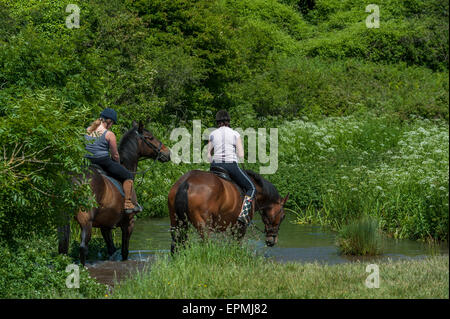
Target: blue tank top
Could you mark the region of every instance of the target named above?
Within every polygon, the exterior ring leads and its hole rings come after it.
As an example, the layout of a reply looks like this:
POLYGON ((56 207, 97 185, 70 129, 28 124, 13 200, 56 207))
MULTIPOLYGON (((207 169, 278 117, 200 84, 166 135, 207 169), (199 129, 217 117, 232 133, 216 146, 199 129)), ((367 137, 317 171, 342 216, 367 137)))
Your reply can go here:
POLYGON ((106 134, 108 130, 105 130, 105 131, 101 136, 97 137, 93 137, 86 134, 85 137, 88 143, 87 142, 85 148, 89 153, 91 153, 86 155, 87 158, 97 158, 108 157, 109 155, 109 143, 106 139, 106 134))

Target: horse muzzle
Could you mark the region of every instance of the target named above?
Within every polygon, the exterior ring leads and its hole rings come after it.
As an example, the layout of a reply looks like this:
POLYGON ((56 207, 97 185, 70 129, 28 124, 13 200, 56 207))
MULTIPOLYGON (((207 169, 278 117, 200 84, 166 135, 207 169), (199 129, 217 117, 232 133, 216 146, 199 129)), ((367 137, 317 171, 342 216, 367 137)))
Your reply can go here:
POLYGON ((277 245, 278 237, 277 235, 273 236, 266 236, 266 241, 265 239, 266 245, 269 247, 273 247, 276 243, 277 245))
POLYGON ((171 156, 169 155, 171 155, 170 151, 169 151, 165 153, 164 156, 164 162, 167 162, 171 160, 171 156))
POLYGON ((161 152, 158 156, 158 160, 161 162, 167 162, 171 160, 171 156, 170 156, 171 154, 170 149, 169 151, 163 152, 161 152))

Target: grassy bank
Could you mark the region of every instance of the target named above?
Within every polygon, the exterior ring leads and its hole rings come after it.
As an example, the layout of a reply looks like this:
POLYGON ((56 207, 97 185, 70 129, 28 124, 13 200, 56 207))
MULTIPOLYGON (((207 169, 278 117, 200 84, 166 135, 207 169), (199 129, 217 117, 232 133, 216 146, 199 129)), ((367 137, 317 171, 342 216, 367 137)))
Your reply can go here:
POLYGON ((109 298, 307 298, 449 298, 449 258, 442 256, 420 260, 379 262, 380 279, 379 288, 370 289, 365 286, 365 280, 369 274, 366 270, 367 262, 329 266, 316 263, 299 264, 295 263, 280 264, 255 255, 248 249, 232 244, 210 242, 205 245, 194 243, 178 256, 172 260, 165 256, 160 257, 149 269, 138 274, 134 277, 117 285, 113 293, 109 298))

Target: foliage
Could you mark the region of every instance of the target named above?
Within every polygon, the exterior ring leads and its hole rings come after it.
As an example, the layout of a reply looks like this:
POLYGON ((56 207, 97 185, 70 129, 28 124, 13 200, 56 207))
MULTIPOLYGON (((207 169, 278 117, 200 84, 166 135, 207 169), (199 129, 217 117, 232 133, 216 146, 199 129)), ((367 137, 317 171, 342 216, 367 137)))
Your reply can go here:
MULTIPOLYGON (((413 0, 404 1, 384 0, 380 2, 382 27, 378 30, 365 28, 365 1, 358 0, 277 1, 273 0, 211 1, 90 0, 80 3, 80 28, 68 29, 65 24, 68 14, 65 10, 70 1, 42 0, 0 0, 0 149, 6 155, 0 160, 1 170, 0 238, 11 238, 53 230, 62 211, 73 214, 77 207, 90 205, 87 187, 73 187, 67 179, 67 172, 81 173, 83 152, 82 132, 106 105, 119 110, 119 125, 113 128, 118 136, 136 120, 152 119, 155 134, 168 144, 169 129, 199 119, 212 126, 215 110, 228 108, 237 126, 281 125, 286 118, 296 125, 302 116, 319 121, 325 116, 349 116, 371 110, 378 115, 409 120, 411 115, 448 120, 448 2, 413 0)), ((402 190, 415 195, 400 198, 415 198, 402 208, 391 199, 386 203, 399 215, 382 218, 384 227, 401 236, 420 238, 426 235, 443 237, 448 214, 442 214, 441 195, 421 195, 424 189, 407 182, 402 190), (440 208, 435 212, 424 212, 429 205, 440 208), (410 214, 414 204, 416 213, 410 214)), ((332 197, 324 194, 322 187, 344 173, 331 166, 317 167, 311 159, 297 172, 307 168, 311 173, 300 173, 295 205, 339 212, 332 197)), ((192 166, 162 166, 158 163, 151 178, 145 178, 139 190, 147 215, 162 215, 167 213, 165 198, 172 182, 192 166)), ((297 162, 283 155, 278 174, 288 173, 297 162)), ((348 195, 350 207, 360 208, 359 200, 348 195)), ((377 204, 374 196, 362 210, 377 204)), ((283 147, 281 154, 293 154, 291 149, 283 147)), ((354 157, 363 147, 351 150, 354 157)), ((345 157, 346 147, 338 155, 345 157)), ((315 148, 306 152, 315 154, 315 148)))
POLYGON ((0 161, 1 168, 0 183, 0 238, 12 240, 16 237, 25 237, 29 233, 35 233, 48 234, 60 220, 63 212, 75 212, 78 207, 91 205, 88 185, 73 185, 69 174, 81 174, 82 170, 84 150, 81 138, 80 125, 88 112, 86 108, 69 110, 66 106, 67 102, 56 97, 51 90, 43 90, 39 92, 24 95, 18 99, 11 100, 4 109, 6 116, 0 118, 0 137, 3 155, 0 161))
POLYGON ((73 263, 69 257, 57 254, 55 247, 56 239, 51 237, 39 238, 30 238, 26 240, 18 240, 14 246, 8 246, 0 245, 0 298, 97 298, 103 295, 106 290, 106 287, 94 281, 89 275, 86 269, 82 267, 79 268, 80 279, 79 284, 79 288, 67 288, 66 283, 66 279, 70 272, 66 272, 66 267, 73 263))
POLYGON ((445 240, 448 235, 448 155, 448 123, 417 118, 403 123, 394 118, 363 115, 336 118, 330 117, 320 121, 299 120, 285 123, 280 129, 281 140, 279 150, 281 164, 277 173, 268 177, 283 193, 291 191, 291 200, 287 203, 297 210, 303 210, 308 222, 319 222, 327 224, 337 229, 351 220, 364 214, 379 218, 383 230, 398 238, 425 239, 429 237, 445 240), (311 217, 311 210, 315 210, 311 217))
POLYGON ((341 116, 370 110, 380 114, 393 114, 405 118, 412 114, 428 118, 441 117, 448 119, 448 75, 441 75, 422 68, 413 68, 400 65, 390 67, 371 63, 363 63, 354 59, 348 59, 344 62, 330 60, 327 64, 322 59, 316 58, 292 57, 275 61, 270 69, 263 73, 256 75, 251 79, 238 84, 230 84, 227 90, 227 96, 239 106, 255 110, 257 115, 270 116, 280 115, 289 118, 297 118, 304 115, 311 119, 326 116, 341 116))

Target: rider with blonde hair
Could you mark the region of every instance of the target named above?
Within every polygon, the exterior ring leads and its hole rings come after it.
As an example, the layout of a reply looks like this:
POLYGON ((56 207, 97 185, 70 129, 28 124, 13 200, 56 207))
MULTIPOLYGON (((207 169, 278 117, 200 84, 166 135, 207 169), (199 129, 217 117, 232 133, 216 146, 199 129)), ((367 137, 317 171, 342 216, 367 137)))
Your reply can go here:
POLYGON ((132 201, 134 175, 130 171, 120 164, 120 157, 118 152, 116 136, 110 129, 113 124, 117 122, 117 115, 116 111, 110 108, 106 108, 100 113, 100 118, 94 121, 87 129, 86 139, 89 143, 86 144, 86 149, 89 153, 86 157, 94 164, 98 165, 112 177, 123 183, 123 187, 125 198, 124 209, 126 213, 138 212, 142 210, 139 204, 135 205, 132 201))

